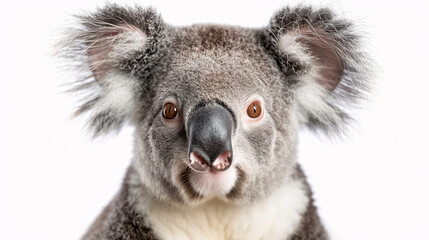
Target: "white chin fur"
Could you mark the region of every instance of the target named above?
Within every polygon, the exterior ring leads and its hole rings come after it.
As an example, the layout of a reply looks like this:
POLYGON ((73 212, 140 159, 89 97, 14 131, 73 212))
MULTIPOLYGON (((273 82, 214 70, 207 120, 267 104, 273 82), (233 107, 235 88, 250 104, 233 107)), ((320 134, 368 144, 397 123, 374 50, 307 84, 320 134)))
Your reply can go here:
POLYGON ((212 170, 206 172, 200 173, 196 172, 192 172, 189 177, 192 187, 200 194, 206 197, 214 196, 223 196, 227 194, 234 186, 237 178, 237 173, 235 168, 231 166, 228 170, 220 172, 216 172, 212 170))

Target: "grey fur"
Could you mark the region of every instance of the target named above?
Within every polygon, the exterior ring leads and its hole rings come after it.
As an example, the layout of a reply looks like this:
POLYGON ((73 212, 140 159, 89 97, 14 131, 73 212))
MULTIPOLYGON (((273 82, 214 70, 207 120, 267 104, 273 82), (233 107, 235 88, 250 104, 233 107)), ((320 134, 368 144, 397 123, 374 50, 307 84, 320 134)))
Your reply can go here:
POLYGON ((236 129, 233 135, 234 154, 247 161, 238 163, 235 167, 238 177, 234 187, 225 197, 233 204, 251 204, 266 197, 286 181, 296 179, 305 183, 306 193, 310 199, 299 226, 289 239, 328 239, 311 197, 311 191, 296 160, 296 149, 300 124, 312 129, 341 134, 349 117, 347 110, 369 89, 367 57, 360 44, 360 36, 356 33, 352 23, 338 17, 328 9, 315 9, 305 6, 287 7, 277 12, 266 29, 248 29, 239 27, 212 25, 195 25, 187 27, 173 27, 163 22, 153 9, 132 8, 109 4, 91 14, 77 16, 78 27, 67 29, 68 33, 60 45, 60 56, 77 69, 79 77, 73 90, 86 93, 84 101, 76 113, 90 113, 88 125, 96 136, 120 128, 129 120, 135 127, 135 154, 121 191, 104 211, 87 233, 83 239, 157 239, 143 213, 137 209, 137 201, 154 200, 174 206, 193 205, 198 204, 203 196, 189 184, 189 169, 187 165, 187 129, 189 118, 196 105, 220 103, 234 113, 236 129), (253 127, 251 131, 242 126, 240 115, 244 99, 255 94, 262 97, 265 103, 266 118, 264 124, 253 127), (174 127, 169 126, 161 119, 162 104, 169 98, 173 98, 181 110, 181 123, 174 127), (298 100, 300 91, 307 84, 318 84, 322 92, 314 92, 320 97, 321 111, 312 112, 314 107, 298 100), (120 55, 108 52, 118 44, 135 44, 123 32, 130 32, 146 37, 144 47, 137 49, 119 49, 120 55), (303 47, 302 57, 282 48, 279 42, 282 36, 289 33, 298 34, 296 43, 303 47), (130 90, 130 98, 124 97, 124 103, 116 105, 113 86, 130 90), (306 79, 311 71, 316 73, 317 79, 306 79), (329 58, 325 63, 321 57, 329 58))

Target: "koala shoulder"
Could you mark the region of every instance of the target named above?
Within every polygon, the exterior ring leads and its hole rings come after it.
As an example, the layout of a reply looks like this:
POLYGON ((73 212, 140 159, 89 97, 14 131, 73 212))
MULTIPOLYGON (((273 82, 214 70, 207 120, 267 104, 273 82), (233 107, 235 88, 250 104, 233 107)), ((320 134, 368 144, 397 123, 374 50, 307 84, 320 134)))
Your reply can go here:
POLYGON ((101 239, 106 240, 115 240, 119 239, 128 240, 135 240, 139 239, 150 240, 155 240, 159 239, 155 235, 143 215, 136 209, 135 198, 135 194, 132 193, 132 183, 133 169, 129 168, 128 172, 124 180, 124 182, 120 191, 110 203, 105 207, 101 213, 93 223, 82 238, 82 240, 97 240, 101 239))

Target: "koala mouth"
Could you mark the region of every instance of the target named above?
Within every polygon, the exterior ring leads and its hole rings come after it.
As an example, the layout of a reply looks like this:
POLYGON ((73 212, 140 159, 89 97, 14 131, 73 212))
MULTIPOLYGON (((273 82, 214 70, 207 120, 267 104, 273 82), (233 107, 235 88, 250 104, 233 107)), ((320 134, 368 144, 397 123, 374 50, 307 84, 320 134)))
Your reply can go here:
POLYGON ((239 199, 243 193, 243 189, 246 178, 246 175, 240 166, 235 166, 227 171, 217 171, 210 169, 204 172, 197 172, 192 170, 188 165, 180 175, 180 181, 185 191, 185 193, 190 200, 198 201, 207 198, 218 197, 222 199, 227 199, 232 200, 239 199))
POLYGON ((234 186, 236 181, 237 175, 236 170, 232 169, 227 171, 226 170, 230 168, 231 164, 230 157, 231 155, 229 151, 225 151, 221 154, 211 163, 203 159, 198 153, 194 152, 190 153, 189 164, 189 180, 190 186, 198 193, 202 196, 223 196, 227 194, 234 186))
POLYGON ((226 171, 231 165, 231 152, 229 151, 225 151, 219 155, 211 164, 209 163, 200 156, 197 152, 193 152, 191 153, 189 159, 190 168, 196 172, 206 172, 210 170, 217 171, 226 171))

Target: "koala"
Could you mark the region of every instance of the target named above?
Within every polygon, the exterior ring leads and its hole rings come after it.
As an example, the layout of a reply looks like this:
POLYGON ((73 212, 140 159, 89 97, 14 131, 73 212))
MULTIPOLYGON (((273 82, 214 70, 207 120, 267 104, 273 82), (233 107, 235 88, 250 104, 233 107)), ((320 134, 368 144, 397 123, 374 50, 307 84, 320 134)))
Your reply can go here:
POLYGON ((352 22, 341 18, 329 9, 301 5, 283 8, 276 12, 266 27, 257 28, 204 24, 178 27, 165 23, 155 9, 107 4, 93 12, 75 16, 75 24, 68 28, 59 44, 59 57, 76 76, 72 90, 81 94, 82 101, 75 114, 86 114, 88 129, 96 136, 118 131, 126 124, 134 126, 134 143, 133 158, 119 191, 90 227, 82 239, 87 240, 103 239, 144 240, 210 239, 325 240, 329 238, 315 207, 311 189, 297 160, 297 144, 302 126, 332 136, 342 135, 351 119, 350 109, 363 99, 370 88, 369 56, 362 46, 363 39, 352 22))

